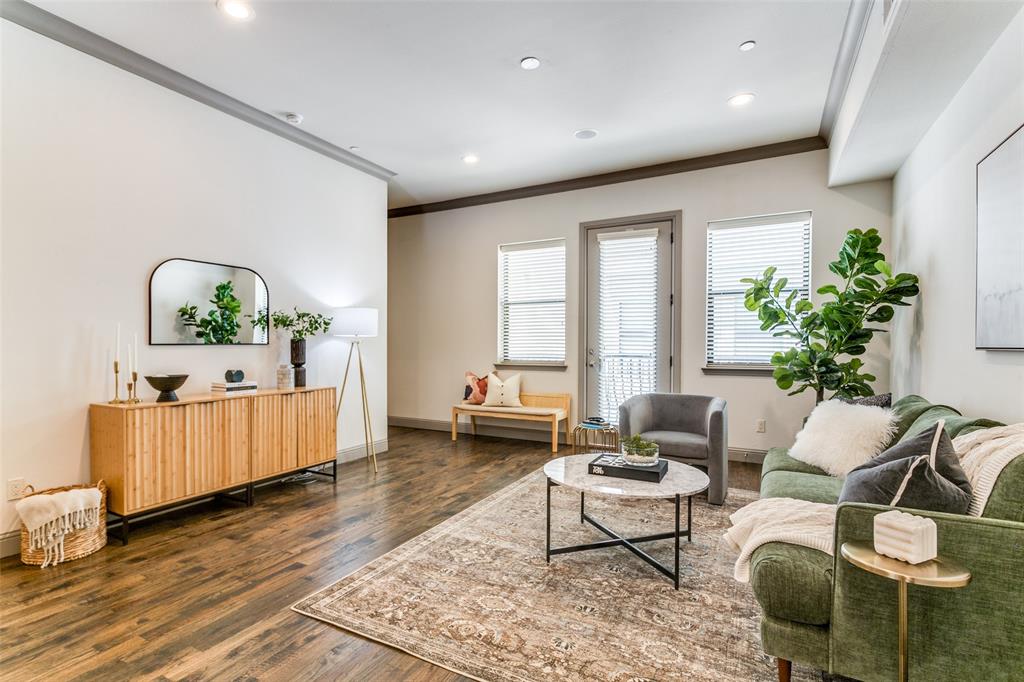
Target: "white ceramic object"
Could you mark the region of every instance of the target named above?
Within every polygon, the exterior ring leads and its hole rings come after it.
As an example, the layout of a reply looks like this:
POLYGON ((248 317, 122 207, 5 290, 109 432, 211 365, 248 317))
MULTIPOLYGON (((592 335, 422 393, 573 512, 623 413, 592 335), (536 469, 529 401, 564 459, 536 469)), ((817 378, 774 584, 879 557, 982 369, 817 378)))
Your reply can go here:
POLYGON ((931 519, 910 514, 896 510, 892 510, 874 516, 874 548, 876 553, 913 564, 917 564, 933 559, 937 556, 937 528, 935 522, 931 519))

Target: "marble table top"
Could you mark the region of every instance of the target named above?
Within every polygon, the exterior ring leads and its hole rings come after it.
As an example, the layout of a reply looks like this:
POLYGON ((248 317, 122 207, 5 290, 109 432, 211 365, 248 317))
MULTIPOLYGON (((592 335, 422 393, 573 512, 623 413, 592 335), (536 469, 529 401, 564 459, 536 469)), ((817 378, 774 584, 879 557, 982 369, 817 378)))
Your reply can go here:
POLYGON ((588 463, 600 455, 609 453, 593 452, 585 454, 568 456, 549 461, 544 467, 545 476, 559 485, 585 492, 633 498, 671 498, 677 495, 690 496, 703 491, 709 487, 710 481, 707 475, 700 470, 692 466, 668 460, 668 470, 661 482, 657 483, 588 474, 588 463))

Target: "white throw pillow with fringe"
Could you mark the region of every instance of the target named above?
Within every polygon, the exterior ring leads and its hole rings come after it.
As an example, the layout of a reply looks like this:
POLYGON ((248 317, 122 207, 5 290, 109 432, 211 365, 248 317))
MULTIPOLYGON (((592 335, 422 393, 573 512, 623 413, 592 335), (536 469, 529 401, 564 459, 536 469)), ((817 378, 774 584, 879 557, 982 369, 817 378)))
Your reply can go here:
POLYGON ((845 403, 838 400, 830 400, 821 403, 815 407, 802 430, 797 434, 795 442, 789 451, 790 457, 822 469, 833 476, 844 478, 848 472, 873 458, 889 444, 897 429, 897 417, 890 409, 845 403))

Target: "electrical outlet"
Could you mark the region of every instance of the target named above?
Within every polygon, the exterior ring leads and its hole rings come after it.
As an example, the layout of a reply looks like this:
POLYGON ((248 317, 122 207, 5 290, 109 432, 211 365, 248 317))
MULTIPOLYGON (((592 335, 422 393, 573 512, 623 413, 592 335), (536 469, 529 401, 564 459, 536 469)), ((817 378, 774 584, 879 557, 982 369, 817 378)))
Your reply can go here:
POLYGON ((27 486, 25 479, 21 478, 17 478, 13 479, 9 479, 7 483, 7 500, 12 501, 21 499, 25 494, 27 486))
POLYGON ((758 433, 766 433, 766 420, 762 418, 757 420, 756 419, 755 430, 758 433))

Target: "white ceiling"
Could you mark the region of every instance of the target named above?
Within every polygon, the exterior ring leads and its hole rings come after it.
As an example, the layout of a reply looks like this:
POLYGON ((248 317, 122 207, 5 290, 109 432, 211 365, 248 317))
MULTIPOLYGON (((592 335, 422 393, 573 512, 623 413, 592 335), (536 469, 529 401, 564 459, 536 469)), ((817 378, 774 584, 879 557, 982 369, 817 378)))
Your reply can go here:
POLYGON ((234 22, 216 9, 214 0, 36 1, 39 6, 264 111, 303 113, 303 129, 341 147, 360 146, 359 155, 396 172, 389 194, 392 207, 442 200, 816 135, 849 4, 846 0, 667 2, 307 2, 298 0, 254 1, 255 18, 248 22, 234 22), (725 103, 728 97, 748 90, 758 96, 751 106, 734 110, 725 103), (539 56, 543 65, 533 72, 518 68, 520 57, 539 56), (572 133, 579 128, 598 128, 597 139, 577 141, 572 133), (742 54, 736 47, 748 38, 758 41, 757 49, 742 54), (469 167, 460 158, 471 151, 481 160, 469 167))

